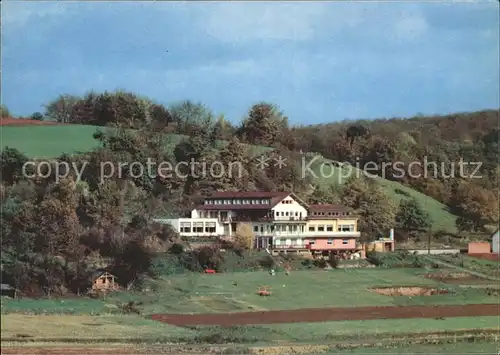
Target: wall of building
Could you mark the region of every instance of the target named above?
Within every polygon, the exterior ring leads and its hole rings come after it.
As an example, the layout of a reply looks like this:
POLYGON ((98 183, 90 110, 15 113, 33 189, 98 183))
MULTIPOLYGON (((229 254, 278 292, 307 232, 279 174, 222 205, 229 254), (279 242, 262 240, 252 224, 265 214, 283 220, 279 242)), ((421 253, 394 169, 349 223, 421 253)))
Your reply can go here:
POLYGON ((493 235, 492 240, 492 249, 493 253, 500 253, 500 236, 498 231, 493 235))
POLYGON ((491 251, 491 247, 490 243, 486 242, 470 242, 468 245, 468 253, 471 254, 477 254, 490 253, 491 251))
POLYGON ((319 234, 317 235, 332 233, 337 233, 339 228, 339 227, 348 225, 352 226, 352 231, 357 231, 357 219, 315 219, 306 222, 305 232, 309 235, 319 234), (319 231, 320 226, 323 226, 323 231, 319 231))
POLYGON ((310 245, 310 250, 347 250, 356 249, 356 238, 322 238, 314 239, 308 238, 306 241, 306 245, 310 245), (314 240, 314 244, 310 243, 314 240))
POLYGON ((220 223, 218 219, 214 218, 199 218, 195 219, 187 218, 180 218, 176 219, 155 219, 154 221, 158 223, 166 224, 170 224, 180 235, 185 236, 193 236, 211 237, 220 236, 224 235, 224 227, 222 223, 220 223), (210 227, 215 227, 215 231, 211 232, 206 229, 210 227), (194 229, 195 227, 202 228, 201 232, 194 229), (184 228, 190 228, 188 233, 184 228))
POLYGON ((275 219, 282 219, 286 220, 292 217, 302 219, 306 218, 308 214, 307 209, 302 205, 289 196, 282 201, 271 209, 275 219))

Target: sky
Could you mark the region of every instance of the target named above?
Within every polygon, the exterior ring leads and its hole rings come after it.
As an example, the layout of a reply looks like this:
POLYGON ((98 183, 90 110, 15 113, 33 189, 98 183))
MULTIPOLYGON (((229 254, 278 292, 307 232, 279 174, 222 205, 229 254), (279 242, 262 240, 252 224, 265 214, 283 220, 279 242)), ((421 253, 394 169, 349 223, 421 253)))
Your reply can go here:
POLYGON ((253 104, 263 101, 277 104, 293 124, 326 123, 346 119, 396 117, 410 117, 419 114, 439 114, 499 108, 499 1, 435 2, 209 2, 195 1, 173 2, 96 2, 44 1, 28 2, 2 0, 2 102, 14 115, 28 116, 37 111, 44 111, 44 105, 61 94, 83 95, 91 90, 99 92, 121 89, 144 95, 159 103, 170 104, 184 100, 199 102, 234 122, 239 122, 253 104))

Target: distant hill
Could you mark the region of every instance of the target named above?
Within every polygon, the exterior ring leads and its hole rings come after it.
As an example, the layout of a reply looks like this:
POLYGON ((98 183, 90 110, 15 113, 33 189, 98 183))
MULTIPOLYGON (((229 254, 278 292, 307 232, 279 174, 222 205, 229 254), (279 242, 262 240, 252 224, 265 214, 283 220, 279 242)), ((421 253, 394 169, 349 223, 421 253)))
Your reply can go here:
MULTIPOLYGON (((98 142, 92 137, 96 130, 105 130, 109 128, 86 125, 70 125, 36 124, 31 123, 24 126, 2 126, 3 135, 2 140, 3 147, 15 148, 26 155, 34 159, 47 159, 59 157, 64 153, 69 154, 75 154, 87 152, 98 147, 98 142)), ((432 217, 434 232, 439 230, 451 233, 456 233, 455 221, 457 217, 449 212, 446 206, 436 200, 400 183, 376 177, 376 181, 391 198, 398 204, 401 199, 416 198, 432 217)), ((324 188, 341 185, 347 178, 346 174, 342 172, 343 167, 333 167, 333 171, 328 173, 328 177, 321 177, 320 168, 321 164, 326 163, 330 165, 330 161, 320 155, 310 169, 316 172, 318 179, 313 180, 313 183, 324 188)), ((173 134, 169 134, 164 137, 166 150, 173 150, 178 143, 188 136, 173 134)), ((248 154, 255 157, 271 149, 267 147, 248 145, 248 154)), ((354 173, 361 175, 360 171, 353 170, 354 173)), ((220 142, 221 148, 226 142, 220 142)))

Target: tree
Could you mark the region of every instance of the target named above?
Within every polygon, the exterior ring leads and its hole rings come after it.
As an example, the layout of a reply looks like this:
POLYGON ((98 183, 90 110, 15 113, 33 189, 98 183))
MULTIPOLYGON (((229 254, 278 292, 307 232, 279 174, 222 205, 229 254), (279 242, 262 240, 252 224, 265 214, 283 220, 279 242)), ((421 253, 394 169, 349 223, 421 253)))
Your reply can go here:
POLYGON ((53 118, 58 122, 63 123, 74 123, 72 117, 75 104, 80 100, 80 98, 72 95, 65 94, 61 95, 54 100, 45 105, 45 116, 53 118))
POLYGON ((281 128, 287 124, 287 120, 279 110, 277 106, 269 103, 262 102, 253 106, 250 110, 247 118, 243 121, 241 126, 238 130, 238 135, 244 140, 249 143, 270 146, 277 142, 279 138, 281 128))
POLYGON ((222 116, 219 116, 214 125, 213 129, 213 133, 214 139, 219 140, 229 140, 233 138, 235 133, 235 129, 227 119, 225 119, 224 115, 220 115, 222 116))
POLYGON ((355 139, 368 136, 370 133, 369 129, 361 125, 352 125, 347 128, 346 135, 346 142, 347 140, 352 148, 353 142, 354 144, 355 139))
POLYGON ((490 224, 494 225, 498 224, 499 218, 499 204, 497 195, 485 189, 468 182, 460 182, 454 189, 450 203, 452 209, 459 217, 456 222, 457 228, 461 231, 472 231, 476 232, 485 230, 486 226, 490 224))
POLYGON ((345 185, 341 195, 341 199, 344 204, 354 209, 360 219, 359 226, 361 231, 364 235, 363 239, 373 239, 387 234, 388 230, 394 227, 396 208, 391 200, 375 182, 369 181, 363 178, 352 177, 345 185))
POLYGON ((42 113, 38 112, 34 112, 31 116, 32 121, 33 120, 42 121, 44 117, 42 113))
POLYGON ((416 199, 412 198, 408 200, 402 199, 399 206, 399 209, 396 215, 396 219, 397 227, 401 228, 409 232, 422 232, 427 230, 431 226, 431 222, 429 214, 424 210, 416 199))
POLYGON ((235 245, 238 247, 245 249, 251 249, 253 248, 254 238, 254 233, 253 233, 251 225, 247 223, 240 223, 237 227, 234 238, 235 245))
POLYGON ((0 117, 3 118, 7 118, 11 117, 11 114, 8 108, 4 105, 0 105, 0 117))
POLYGON ((17 181, 23 178, 23 174, 22 169, 25 163, 30 159, 26 156, 16 149, 14 148, 5 147, 2 151, 0 155, 0 179, 8 184, 12 184, 17 181))

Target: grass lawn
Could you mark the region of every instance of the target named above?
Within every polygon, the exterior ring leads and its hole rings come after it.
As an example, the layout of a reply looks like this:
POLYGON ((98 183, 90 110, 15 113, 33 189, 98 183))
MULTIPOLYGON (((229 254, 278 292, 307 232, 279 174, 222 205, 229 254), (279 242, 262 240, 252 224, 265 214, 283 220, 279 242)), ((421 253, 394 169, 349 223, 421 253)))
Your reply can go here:
MULTIPOLYGON (((403 185, 397 182, 388 180, 380 177, 374 177, 375 181, 382 189, 397 205, 403 199, 415 198, 428 213, 432 219, 432 230, 437 231, 441 230, 451 233, 457 233, 455 222, 457 217, 450 213, 447 207, 438 201, 409 187, 403 185)), ((313 173, 306 169, 306 174, 313 179, 313 182, 324 189, 328 189, 332 187, 337 189, 344 183, 345 183, 352 174, 359 177, 365 173, 353 166, 346 166, 340 167, 332 166, 331 161, 321 157, 317 158, 310 157, 305 159, 305 163, 303 167, 309 166, 313 173), (308 164, 312 159, 316 159, 312 164, 308 164)))
POLYGON ((461 254, 445 254, 433 256, 438 259, 466 269, 484 274, 490 276, 500 278, 500 264, 496 261, 481 259, 461 254))
POLYGON ((404 346, 393 347, 361 348, 337 350, 335 351, 320 353, 323 355, 344 354, 361 355, 378 354, 382 355, 391 354, 447 354, 464 355, 481 354, 496 355, 500 350, 499 343, 492 341, 481 341, 470 343, 464 342, 437 344, 423 344, 404 346))
POLYGON ((226 328, 218 327, 195 327, 191 329, 173 326, 160 322, 149 320, 139 316, 124 315, 118 316, 78 316, 30 315, 11 314, 2 316, 2 340, 25 339, 36 341, 53 341, 74 340, 79 342, 96 341, 111 341, 116 342, 138 340, 143 342, 168 341, 172 342, 207 343, 225 342, 229 343, 276 344, 284 342, 320 342, 384 338, 388 339, 397 335, 414 334, 426 334, 441 331, 457 331, 469 329, 498 329, 499 323, 498 317, 455 318, 439 320, 431 319, 400 319, 291 324, 252 326, 242 326, 226 328))
POLYGON ((93 315, 120 314, 119 305, 129 301, 143 302, 140 308, 143 314, 166 313, 219 313, 261 310, 336 307, 445 304, 494 303, 498 301, 497 297, 487 294, 484 289, 463 288, 458 285, 443 284, 423 277, 421 269, 400 269, 339 269, 327 271, 296 271, 287 276, 282 273, 271 276, 265 272, 241 272, 213 275, 189 274, 166 278, 147 285, 152 289, 145 292, 119 292, 102 300, 85 298, 32 300, 28 299, 15 300, 9 299, 2 300, 2 313, 61 314, 78 314, 93 315), (390 286, 430 286, 451 289, 451 293, 443 295, 425 296, 384 296, 368 289, 374 287, 388 287, 390 286), (261 297, 256 294, 257 289, 264 285, 271 286, 272 297, 261 297))
POLYGON ((1 316, 2 338, 68 339, 74 339, 79 341, 117 339, 143 339, 153 341, 157 339, 188 337, 194 337, 195 331, 158 322, 138 316, 127 315, 115 316, 79 316, 65 315, 61 316, 53 315, 32 315, 10 314, 1 316))

